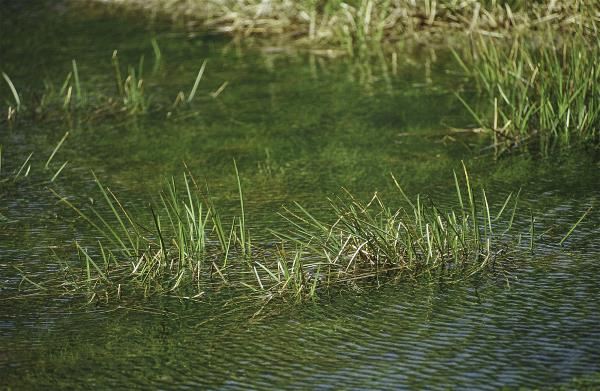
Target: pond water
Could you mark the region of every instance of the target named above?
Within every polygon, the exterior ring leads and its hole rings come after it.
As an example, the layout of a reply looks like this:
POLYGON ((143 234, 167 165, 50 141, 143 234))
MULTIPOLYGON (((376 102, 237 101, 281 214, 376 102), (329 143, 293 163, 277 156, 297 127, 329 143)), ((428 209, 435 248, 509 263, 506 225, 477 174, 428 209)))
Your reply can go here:
MULTIPOLYGON (((22 117, 12 126, 1 119, 2 175, 17 169, 32 151, 32 168, 27 178, 0 183, 0 385, 9 388, 90 388, 333 389, 396 388, 459 389, 536 388, 565 384, 600 372, 600 241, 600 157, 597 152, 582 150, 541 155, 525 152, 495 159, 487 137, 449 130, 472 127, 472 121, 454 93, 476 100, 446 49, 408 44, 399 48, 394 61, 387 52, 364 59, 327 56, 282 45, 256 46, 201 32, 192 33, 132 14, 107 12, 76 3, 0 2, 0 70, 9 75, 25 101, 44 90, 44 80, 60 85, 76 59, 84 95, 115 89, 111 55, 118 49, 121 64, 137 64, 143 55, 152 112, 136 117, 93 114, 54 117, 49 113, 22 117), (73 239, 93 238, 94 233, 72 222, 72 216, 48 188, 85 202, 97 196, 92 171, 134 208, 142 208, 169 176, 181 177, 186 167, 210 186, 211 193, 226 210, 238 204, 233 159, 240 169, 251 228, 260 240, 267 228, 278 228, 282 206, 297 201, 326 216, 326 200, 345 188, 365 199, 376 191, 393 200, 392 172, 410 192, 428 194, 444 203, 453 198, 452 170, 466 164, 497 206, 510 191, 522 190, 522 221, 534 210, 540 238, 535 253, 523 257, 507 283, 474 280, 451 286, 404 283, 344 290, 305 304, 261 304, 223 293, 200 303, 167 298, 116 305, 85 305, 77 300, 20 295, 18 266, 39 280, 52 273, 52 252, 73 253, 73 239), (208 64, 191 109, 174 111, 169 108, 180 90, 188 93, 204 59, 208 64), (591 205, 592 211, 561 248, 558 241, 591 205), (45 161, 66 131, 70 134, 46 171, 45 161), (152 39, 157 39, 162 55, 158 63, 153 56, 152 39), (67 167, 52 184, 48 180, 65 160, 67 167), (227 81, 227 87, 215 98, 209 96, 227 81)), ((0 88, 3 114, 12 95, 4 83, 0 88)))

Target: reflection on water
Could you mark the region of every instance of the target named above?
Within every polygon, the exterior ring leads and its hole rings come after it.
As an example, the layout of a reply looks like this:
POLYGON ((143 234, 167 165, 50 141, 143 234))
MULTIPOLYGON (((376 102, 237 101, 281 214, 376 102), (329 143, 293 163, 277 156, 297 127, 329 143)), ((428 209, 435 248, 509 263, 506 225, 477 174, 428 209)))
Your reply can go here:
POLYGON ((563 382, 599 371, 600 311, 597 285, 600 223, 597 212, 589 215, 561 250, 556 244, 590 204, 598 209, 600 174, 598 155, 584 151, 541 159, 527 154, 496 160, 481 149, 488 143, 483 137, 448 132, 448 127, 466 127, 471 122, 453 93, 460 83, 446 54, 416 49, 404 52, 393 69, 384 59, 359 63, 351 59, 330 59, 301 52, 242 49, 222 39, 203 35, 190 38, 157 23, 149 28, 130 19, 115 19, 99 13, 74 15, 63 8, 35 12, 11 9, 10 29, 3 29, 1 67, 28 97, 47 79, 62 80, 76 57, 85 88, 112 88, 110 54, 118 48, 123 62, 135 63, 141 54, 151 55, 151 37, 160 43, 164 60, 152 83, 157 110, 143 118, 78 121, 23 121, 12 129, 2 128, 3 173, 16 169, 32 150, 35 168, 27 179, 0 184, 0 315, 0 376, 4 384, 18 388, 61 387, 130 388, 135 386, 225 388, 463 388, 534 387, 563 382), (473 176, 486 185, 491 199, 499 202, 508 191, 522 189, 523 218, 530 208, 546 213, 537 217, 540 246, 506 284, 478 281, 448 287, 399 284, 338 292, 317 302, 300 305, 273 303, 265 307, 224 292, 198 305, 169 299, 123 304, 124 308, 85 306, 67 299, 14 297, 20 280, 12 265, 28 268, 38 276, 54 273, 49 248, 68 255, 73 239, 92 235, 68 215, 51 193, 43 164, 67 128, 71 135, 56 157, 70 166, 51 187, 84 203, 95 195, 91 169, 135 208, 142 208, 164 177, 182 174, 184 161, 225 208, 237 206, 233 159, 239 165, 254 231, 282 224, 277 214, 282 204, 297 201, 317 209, 343 186, 365 198, 376 190, 391 199, 390 171, 412 192, 425 192, 444 202, 452 196, 452 172, 464 158, 473 176), (166 107, 181 89, 188 92, 202 59, 210 59, 194 110, 166 117, 166 107), (227 80, 228 86, 216 100, 207 95, 227 80))

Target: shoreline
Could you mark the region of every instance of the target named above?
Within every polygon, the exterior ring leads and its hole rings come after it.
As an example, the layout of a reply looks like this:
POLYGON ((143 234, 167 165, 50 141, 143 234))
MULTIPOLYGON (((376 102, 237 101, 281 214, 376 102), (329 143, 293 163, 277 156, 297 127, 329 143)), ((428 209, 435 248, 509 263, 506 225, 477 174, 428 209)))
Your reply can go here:
POLYGON ((342 49, 352 53, 374 44, 393 44, 409 40, 439 41, 451 37, 481 35, 496 38, 508 38, 533 32, 543 32, 552 29, 557 35, 579 32, 592 37, 597 34, 600 20, 600 6, 590 1, 577 2, 560 0, 531 5, 524 1, 514 1, 514 9, 504 3, 469 0, 458 3, 447 1, 431 1, 397 0, 391 5, 389 1, 361 0, 346 3, 329 0, 314 1, 252 0, 243 2, 236 0, 89 0, 83 3, 112 7, 119 11, 145 12, 149 18, 162 17, 191 30, 198 29, 244 38, 254 37, 275 38, 297 45, 317 49, 342 49))

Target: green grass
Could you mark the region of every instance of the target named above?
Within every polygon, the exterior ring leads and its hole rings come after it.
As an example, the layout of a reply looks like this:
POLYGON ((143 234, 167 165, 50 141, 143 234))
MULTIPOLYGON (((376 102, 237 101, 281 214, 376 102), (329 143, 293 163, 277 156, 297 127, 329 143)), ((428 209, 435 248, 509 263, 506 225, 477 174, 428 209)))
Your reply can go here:
MULTIPOLYGON (((33 94, 26 104, 8 75, 2 74, 12 98, 7 101, 8 109, 7 123, 13 127, 18 117, 48 120, 65 118, 69 119, 75 114, 80 118, 90 120, 118 115, 137 116, 163 111, 166 116, 170 116, 174 110, 193 107, 194 101, 199 99, 201 81, 206 69, 206 60, 201 66, 187 97, 181 90, 175 97, 156 96, 151 94, 154 84, 152 78, 160 68, 162 60, 162 54, 156 40, 151 41, 154 59, 151 75, 147 78, 144 71, 144 55, 141 56, 136 66, 130 65, 124 67, 120 64, 118 52, 114 50, 111 60, 112 70, 106 69, 114 81, 114 89, 90 85, 80 76, 78 63, 74 60, 71 61, 71 70, 59 84, 51 81, 44 81, 43 91, 33 94), (154 98, 160 102, 154 104, 154 98)), ((226 82, 214 93, 205 92, 204 95, 216 98, 226 86, 226 82)))
POLYGON ((2 72, 2 75, 8 86, 12 95, 14 102, 14 106, 10 103, 8 104, 7 115, 6 120, 9 125, 12 125, 16 119, 17 115, 22 109, 21 99, 17 90, 15 86, 10 78, 6 73, 2 72))
POLYGON ((555 144, 567 145, 581 142, 597 146, 600 141, 600 67, 597 60, 600 54, 600 38, 585 39, 581 35, 559 38, 549 32, 545 42, 529 42, 524 39, 516 39, 511 46, 490 38, 480 37, 474 40, 472 51, 462 58, 457 57, 466 72, 476 84, 479 91, 488 101, 493 109, 489 113, 484 109, 467 106, 478 124, 493 135, 495 147, 503 149, 535 144, 547 152, 555 144))
POLYGON ((21 102, 20 97, 12 81, 8 75, 2 71, 2 75, 7 84, 10 89, 12 96, 14 100, 15 106, 16 111, 20 111, 21 107, 21 102))
POLYGON ((54 148, 45 162, 37 161, 34 157, 34 152, 29 153, 22 162, 16 162, 17 165, 11 170, 6 168, 3 159, 3 149, 1 144, 0 147, 0 184, 11 182, 13 183, 28 177, 32 171, 37 171, 39 173, 47 172, 50 176, 48 180, 46 173, 43 175, 44 181, 53 182, 58 178, 69 162, 65 161, 59 166, 52 164, 55 157, 63 145, 69 134, 67 131, 54 148))
POLYGON ((94 176, 101 201, 90 207, 81 208, 69 198, 55 193, 63 204, 73 211, 100 239, 94 242, 75 242, 75 259, 56 257, 62 272, 47 281, 35 281, 34 289, 44 288, 48 292, 112 301, 128 297, 174 296, 188 298, 198 298, 224 288, 241 289, 259 297, 303 300, 315 298, 328 291, 361 284, 380 284, 390 281, 414 281, 422 278, 450 283, 485 275, 507 279, 513 252, 523 251, 512 228, 519 195, 509 194, 494 210, 484 189, 474 187, 465 167, 461 179, 455 174, 456 202, 452 208, 443 208, 426 196, 408 197, 395 179, 397 194, 393 195, 395 207, 387 206, 377 193, 367 203, 348 193, 330 201, 331 219, 321 219, 301 205, 295 204, 282 213, 284 228, 260 233, 259 237, 272 239, 255 241, 249 229, 241 181, 236 167, 235 171, 239 197, 239 210, 234 216, 224 217, 212 200, 188 172, 178 181, 170 180, 144 213, 134 213, 111 191, 94 176))

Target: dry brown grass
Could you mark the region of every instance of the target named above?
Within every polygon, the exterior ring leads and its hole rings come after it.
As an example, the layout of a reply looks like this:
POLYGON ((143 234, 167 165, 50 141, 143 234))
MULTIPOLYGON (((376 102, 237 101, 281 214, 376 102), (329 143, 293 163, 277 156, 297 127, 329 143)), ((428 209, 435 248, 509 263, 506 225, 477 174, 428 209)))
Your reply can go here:
POLYGON ((248 36, 252 35, 283 36, 296 42, 317 46, 338 45, 355 47, 371 42, 395 42, 409 35, 442 37, 449 32, 464 34, 475 33, 500 37, 513 34, 550 28, 564 32, 585 30, 588 35, 597 35, 597 25, 600 20, 600 4, 592 0, 553 0, 536 2, 520 0, 506 1, 442 0, 357 0, 344 2, 337 0, 305 0, 301 1, 281 0, 92 0, 124 7, 141 8, 151 12, 167 15, 177 21, 196 28, 206 29, 234 35, 248 36))

